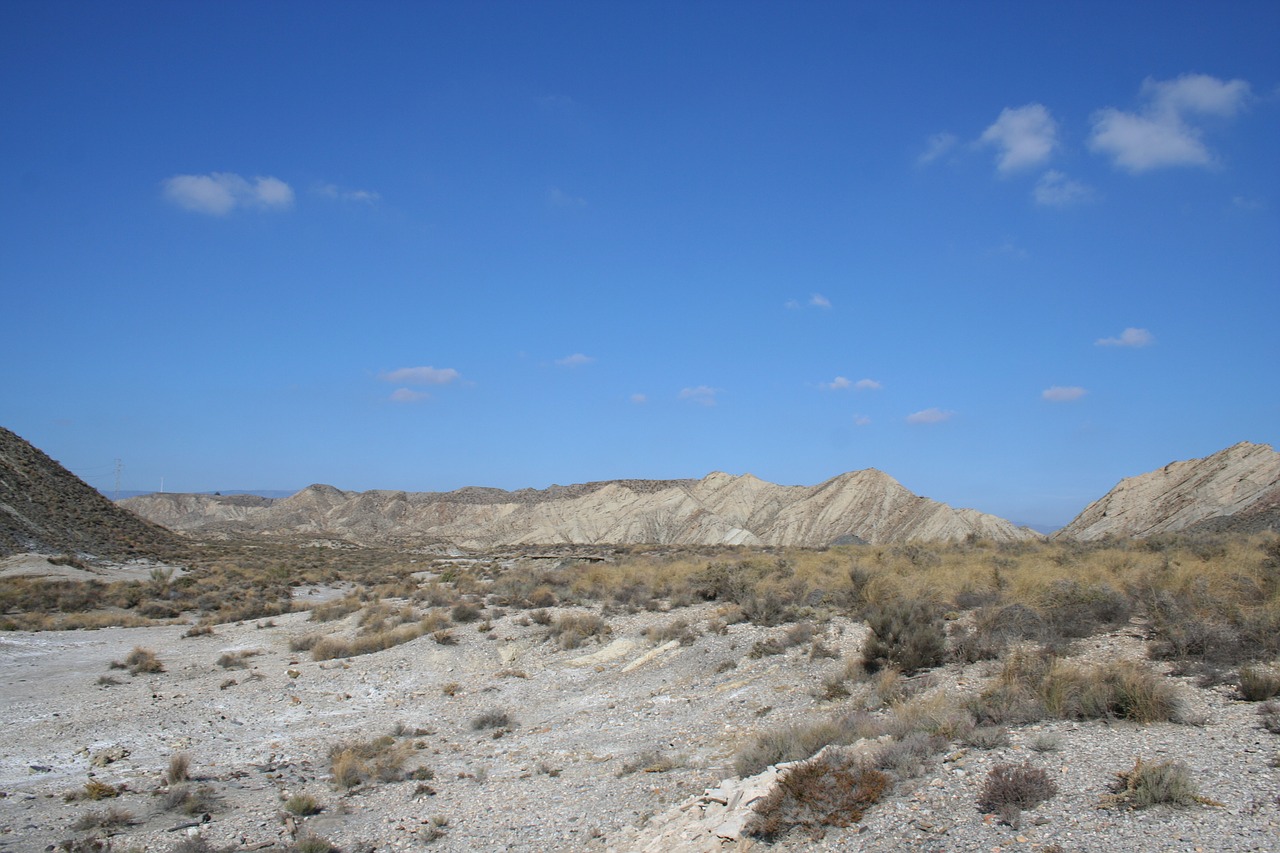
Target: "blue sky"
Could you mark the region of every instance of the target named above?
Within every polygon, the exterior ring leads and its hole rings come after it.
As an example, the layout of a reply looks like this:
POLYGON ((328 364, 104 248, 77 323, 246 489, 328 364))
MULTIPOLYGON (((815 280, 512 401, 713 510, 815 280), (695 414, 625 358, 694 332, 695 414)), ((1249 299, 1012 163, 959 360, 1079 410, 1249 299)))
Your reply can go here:
POLYGON ((849 470, 879 467, 919 494, 1038 525, 1062 525, 1121 478, 1248 440, 1275 445, 1280 437, 1280 3, 1226 3, 67 3, 0 3, 0 274, 7 322, 0 343, 0 421, 93 483, 110 489, 119 458, 122 489, 298 488, 319 481, 350 489, 446 490, 472 484, 516 488, 617 478, 699 477, 716 469, 808 485, 849 470))

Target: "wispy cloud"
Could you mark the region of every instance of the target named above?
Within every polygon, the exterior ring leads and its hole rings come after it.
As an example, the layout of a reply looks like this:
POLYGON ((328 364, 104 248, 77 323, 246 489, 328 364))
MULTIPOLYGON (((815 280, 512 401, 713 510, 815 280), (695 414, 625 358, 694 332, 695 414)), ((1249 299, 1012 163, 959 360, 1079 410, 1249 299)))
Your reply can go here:
POLYGON ((853 384, 848 378, 842 376, 838 376, 828 383, 820 383, 820 387, 826 390, 842 390, 851 388, 853 384))
POLYGON ((855 426, 865 426, 872 423, 872 419, 868 416, 859 414, 853 417, 853 422, 855 426))
POLYGON ((879 390, 883 388, 882 383, 876 380, 868 378, 864 378, 857 381, 854 385, 855 390, 879 390))
POLYGON ((1063 207, 1091 200, 1094 196, 1093 189, 1084 184, 1069 178, 1062 172, 1055 170, 1050 170, 1040 177, 1033 191, 1034 200, 1039 204, 1046 206, 1063 207))
POLYGON ((917 165, 924 166, 935 161, 953 149, 959 140, 953 133, 943 132, 932 135, 927 142, 924 150, 917 159, 917 165))
POLYGON ((574 196, 561 190, 559 187, 552 187, 547 194, 547 202, 550 207, 560 209, 578 209, 585 208, 588 204, 586 199, 578 196, 574 196))
POLYGON ((595 362, 594 358, 581 353, 575 353, 555 361, 555 364, 565 367, 576 367, 585 365, 595 362))
POLYGON ((946 410, 942 410, 938 408, 930 408, 924 410, 918 411, 907 416, 906 422, 910 424, 931 424, 944 422, 951 419, 955 415, 954 411, 946 410))
POLYGON ((834 391, 852 389, 858 391, 879 390, 883 387, 881 383, 873 379, 865 378, 856 381, 852 381, 846 377, 842 376, 837 376, 831 382, 825 383, 819 383, 819 387, 825 390, 834 391))
POLYGON ((638 405, 642 405, 648 402, 648 398, 646 394, 640 393, 633 393, 630 398, 631 402, 638 405))
POLYGON ((1136 348, 1148 346, 1156 341, 1154 337, 1147 329, 1129 327, 1123 330, 1119 336, 1098 339, 1094 344, 1100 346, 1131 347, 1136 348))
POLYGON ((815 293, 810 296, 809 304, 812 306, 824 309, 830 309, 832 306, 830 300, 822 294, 815 293))
POLYGON ((1180 166, 1211 166, 1214 162, 1213 154, 1203 141, 1203 129, 1192 122, 1199 116, 1232 117, 1246 105, 1251 97, 1249 83, 1239 79, 1226 81, 1204 74, 1185 74, 1173 80, 1159 81, 1147 77, 1142 85, 1141 95, 1146 102, 1134 113, 1110 107, 1096 111, 1088 144, 1091 150, 1111 157, 1114 165, 1131 172, 1138 173, 1157 168, 1180 166))
POLYGON ((1041 395, 1042 399, 1051 402, 1072 402, 1080 399, 1088 393, 1083 387, 1075 386, 1053 386, 1044 390, 1041 395))
POLYGON ((1048 109, 1041 104, 1033 103, 1019 108, 1005 108, 994 123, 985 130, 979 139, 980 144, 993 145, 998 149, 997 168, 1000 173, 1009 173, 1037 166, 1047 161, 1057 144, 1057 126, 1048 109))
POLYGON ((252 182, 237 174, 215 172, 205 175, 176 175, 162 181, 163 195, 172 203, 187 210, 217 216, 225 216, 237 208, 252 208, 268 210, 282 210, 293 206, 294 192, 288 184, 274 177, 255 177, 252 182))
POLYGON ((350 202, 369 204, 377 203, 381 197, 379 193, 372 191, 359 189, 353 190, 344 189, 334 184, 321 184, 316 186, 314 191, 317 195, 327 198, 350 202))
POLYGON ((390 400, 397 403, 409 403, 420 402, 429 399, 430 395, 424 392, 414 390, 402 387, 395 390, 390 396, 390 400))
POLYGON ((459 372, 452 368, 439 369, 428 366, 421 367, 407 367, 394 370, 381 374, 381 378, 385 381, 402 384, 417 385, 444 385, 456 381, 460 376, 459 372))
POLYGON ((694 402, 706 406, 712 406, 716 404, 719 390, 705 385, 693 387, 686 387, 679 392, 679 399, 694 402))

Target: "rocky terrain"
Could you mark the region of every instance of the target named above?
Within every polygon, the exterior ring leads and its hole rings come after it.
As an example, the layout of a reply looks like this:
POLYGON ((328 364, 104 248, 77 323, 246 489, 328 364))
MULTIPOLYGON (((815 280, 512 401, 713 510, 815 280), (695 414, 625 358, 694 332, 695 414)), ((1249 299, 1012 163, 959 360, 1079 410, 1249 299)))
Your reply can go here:
POLYGON ((1108 537, 1147 537, 1159 534, 1196 530, 1216 532, 1254 532, 1279 529, 1280 485, 1280 453, 1265 445, 1242 442, 1205 458, 1173 462, 1161 469, 1123 480, 1053 536, 1058 538, 1090 541, 1108 537))
POLYGON ((172 555, 180 546, 179 539, 167 530, 117 506, 45 454, 9 430, 0 427, 0 557, 27 552, 79 555, 104 558, 124 558, 147 555, 172 555))
POLYGON ((413 493, 388 491, 348 492, 317 484, 283 500, 241 496, 159 494, 125 500, 121 504, 141 516, 175 530, 201 535, 302 534, 333 537, 363 544, 430 544, 474 550, 529 544, 628 544, 785 546, 817 547, 854 542, 958 541, 971 535, 1003 542, 1036 539, 1041 535, 1000 518, 968 509, 956 509, 911 493, 888 475, 872 469, 844 474, 813 487, 773 485, 751 476, 714 473, 700 480, 662 481, 613 481, 517 492, 472 488, 446 493, 413 493))
MULTIPOLYGON (((509 613, 483 631, 460 631, 456 644, 440 645, 428 637, 374 654, 320 663, 290 651, 290 642, 315 629, 303 613, 216 628, 212 634, 185 638, 186 626, 6 634, 0 649, 0 851, 26 853, 55 849, 91 850, 89 838, 110 839, 111 850, 171 851, 198 837, 207 849, 278 850, 314 835, 345 851, 476 850, 688 853, 723 850, 1272 851, 1280 828, 1278 738, 1260 726, 1256 703, 1240 702, 1228 686, 1201 690, 1190 678, 1175 679, 1189 722, 1141 725, 1114 721, 1051 721, 1012 728, 999 743, 949 745, 852 827, 829 827, 821 839, 795 832, 770 845, 741 836, 753 804, 776 783, 777 770, 739 781, 732 757, 756 732, 865 703, 865 687, 847 699, 823 699, 823 680, 842 670, 842 661, 809 655, 807 645, 764 658, 748 654, 756 643, 783 632, 746 623, 711 632, 713 605, 680 612, 695 631, 685 642, 645 636, 674 617, 648 613, 609 618, 611 634, 572 651, 548 641, 545 629, 509 613), (1134 811, 1105 803, 1117 775, 1136 759, 1185 761, 1208 804, 1134 811), (994 765, 1026 760, 1049 772, 1060 793, 1026 814, 1016 829, 976 806, 984 778, 994 765), (337 783, 330 757, 334 748, 385 736, 404 761, 399 773, 346 788, 337 783), (139 647, 155 650, 164 671, 131 674, 111 666, 139 647), (165 779, 174 755, 189 757, 188 781, 165 779), (307 796, 316 802, 313 816, 291 813, 289 804, 307 796), (90 783, 108 786, 116 795, 89 799, 90 783), (505 716, 500 726, 477 725, 483 716, 505 716)), ((999 667, 952 664, 916 680, 916 690, 976 691, 999 667)), ((1144 646, 1131 628, 1093 638, 1079 650, 1082 659, 1141 658, 1144 646)), ((865 626, 839 618, 821 628, 816 638, 838 655, 854 654, 864 644, 865 626)), ((299 590, 300 600, 333 594, 334 590, 299 590)))

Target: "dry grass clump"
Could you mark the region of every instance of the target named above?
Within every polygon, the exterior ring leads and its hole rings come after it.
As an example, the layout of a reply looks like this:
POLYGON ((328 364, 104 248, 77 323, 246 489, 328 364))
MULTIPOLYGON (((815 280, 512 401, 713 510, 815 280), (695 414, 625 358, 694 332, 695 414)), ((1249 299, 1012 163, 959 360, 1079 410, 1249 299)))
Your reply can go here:
POLYGON ((358 656, 383 650, 415 640, 427 633, 427 629, 431 623, 424 620, 416 623, 374 633, 364 633, 354 638, 348 639, 335 636, 327 636, 315 641, 311 647, 312 659, 318 661, 358 656))
POLYGON ((286 849, 286 853, 341 853, 340 849, 326 838, 309 833, 298 838, 286 849))
POLYGON ((648 750, 634 756, 623 763, 617 774, 620 777, 638 772, 651 773, 665 773, 682 766, 681 761, 658 750, 648 750))
POLYGON ((171 756, 166 769, 165 780, 169 785, 173 785, 190 780, 190 757, 185 753, 179 752, 171 756))
POLYGON ((1095 665, 1068 663, 1049 654, 1020 652, 1010 656, 995 683, 982 693, 970 707, 981 722, 996 723, 1024 723, 1046 718, 1084 719, 1115 718, 1147 723, 1176 720, 1183 707, 1173 685, 1147 668, 1133 662, 1121 661, 1095 665))
POLYGON ((758 732, 746 746, 739 751, 734 763, 735 774, 742 777, 754 775, 774 764, 807 759, 829 744, 847 745, 865 737, 875 737, 882 733, 877 723, 867 714, 849 713, 815 721, 799 723, 758 732))
POLYGON ((370 780, 387 782, 398 781, 404 778, 403 765, 409 756, 411 748, 408 744, 398 742, 393 736, 383 736, 367 741, 356 741, 334 744, 329 751, 330 769, 335 785, 343 789, 350 789, 370 780))
POLYGON ((826 753, 788 769, 767 796, 753 807, 755 812, 746 825, 747 835, 773 840, 793 829, 805 830, 814 838, 823 837, 826 827, 846 827, 860 821, 868 808, 881 800, 891 788, 891 780, 883 772, 857 763, 849 763, 836 756, 826 753))
POLYGON ((611 633, 612 629, 604 619, 596 613, 568 613, 555 618, 549 627, 548 637, 556 640, 562 649, 569 650, 577 648, 588 638, 600 638, 611 633))
POLYGON ((309 622, 325 622, 337 620, 359 610, 362 606, 362 602, 359 596, 355 594, 350 594, 341 598, 318 604, 312 608, 308 617, 309 622))
POLYGON ((679 618, 660 626, 649 626, 644 633, 645 637, 651 642, 662 644, 676 639, 683 646, 692 645, 700 635, 696 628, 691 625, 686 619, 679 618))
POLYGON ((1058 788, 1046 771, 1025 762, 1020 765, 1005 763, 997 764, 989 771, 978 799, 978 806, 984 812, 997 814, 1006 823, 1015 828, 1019 828, 1022 811, 1031 809, 1056 795, 1058 788))
POLYGON ((86 831, 96 829, 112 829, 132 825, 136 822, 133 814, 125 809, 114 807, 108 809, 88 812, 72 823, 71 828, 76 831, 86 831))
POLYGON ((241 650, 223 653, 217 660, 217 665, 225 669, 244 669, 248 668, 247 659, 262 654, 261 650, 241 650))
POLYGON ((186 785, 178 785, 169 789, 163 796, 162 801, 163 807, 169 811, 177 811, 190 816, 209 813, 215 809, 218 803, 218 797, 212 786, 202 785, 194 787, 186 785))
POLYGON ((1156 763, 1144 762, 1139 756, 1132 769, 1117 773, 1111 796, 1104 799, 1104 805, 1115 805, 1139 809, 1161 804, 1186 807, 1199 803, 1215 804, 1200 796, 1187 765, 1179 760, 1156 763))
POLYGON ((297 816, 309 816, 317 814, 323 810, 321 805, 313 796, 305 794, 294 794, 285 801, 284 808, 290 814, 297 816))
POLYGON ((1247 665, 1240 668, 1238 688, 1241 698, 1247 701, 1258 702, 1267 700, 1280 695, 1280 672, 1273 667, 1258 665, 1247 665))
POLYGON ((135 647, 122 663, 118 661, 111 664, 111 668, 126 669, 134 676, 145 673, 159 673, 164 672, 164 666, 153 651, 142 647, 135 647))
POLYGON ((510 729, 515 727, 516 723, 507 711, 500 709, 489 709, 472 718, 469 725, 473 730, 496 729, 510 729))
POLYGON ((64 802, 74 802, 82 800, 98 801, 117 797, 126 790, 126 785, 115 786, 96 779, 89 779, 82 788, 66 793, 63 797, 64 802))

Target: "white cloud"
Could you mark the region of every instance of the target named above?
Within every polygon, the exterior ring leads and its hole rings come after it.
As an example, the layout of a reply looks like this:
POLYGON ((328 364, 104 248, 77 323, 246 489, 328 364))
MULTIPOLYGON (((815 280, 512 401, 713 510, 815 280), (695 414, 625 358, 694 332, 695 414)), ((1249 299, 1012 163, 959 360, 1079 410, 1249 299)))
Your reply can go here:
POLYGON ((953 148, 958 140, 954 134, 947 132, 932 135, 927 142, 925 150, 917 159, 917 164, 922 166, 931 163, 941 157, 953 148))
POLYGON ((692 401, 707 406, 711 406, 715 405, 717 396, 720 390, 707 386, 703 385, 701 386, 684 388, 679 393, 679 399, 692 401))
POLYGON ((872 421, 870 417, 863 415, 855 415, 853 419, 854 426, 864 426, 869 425, 872 421))
POLYGON ((574 353, 572 355, 556 360, 556 365, 567 367, 575 367, 590 364, 596 360, 592 357, 579 353, 574 353))
POLYGON ((375 203, 381 199, 380 194, 374 191, 362 190, 345 190, 333 184, 322 184, 315 187, 315 193, 324 197, 344 201, 371 204, 375 203))
POLYGON ((252 183, 238 174, 214 172, 207 175, 175 175, 162 182, 164 196, 174 204, 191 211, 219 216, 227 215, 238 207, 265 209, 286 209, 294 203, 294 193, 287 183, 273 177, 255 177, 252 183))
POLYGON ((1062 207, 1093 199, 1093 190, 1085 184, 1069 179, 1062 171, 1050 170, 1039 179, 1034 189, 1033 194, 1036 202, 1041 205, 1062 207))
POLYGON ((906 419, 907 423, 912 424, 930 424, 944 422, 954 417, 955 411, 943 410, 936 408, 929 408, 908 415, 906 419))
POLYGON ((548 205, 554 208, 569 209, 578 209, 587 207, 587 202, 585 198, 570 195, 557 187, 553 187, 548 191, 547 198, 548 205))
POLYGON ((633 393, 630 398, 631 402, 638 405, 644 404, 648 402, 648 396, 642 393, 633 393))
POLYGON ((455 369, 449 368, 439 369, 428 366, 422 367, 409 367, 401 368, 382 374, 381 377, 384 381, 416 385, 442 385, 450 383, 458 379, 460 375, 455 369))
POLYGON ((825 309, 831 308, 831 303, 823 294, 813 293, 808 303, 813 306, 825 309))
POLYGON ((1202 140, 1203 130, 1189 121, 1196 116, 1233 117, 1251 98, 1249 83, 1242 80, 1225 81, 1203 74, 1186 74, 1169 81, 1145 80, 1140 91, 1146 102, 1137 112, 1127 112, 1109 107, 1098 111, 1093 118, 1093 130, 1087 143, 1092 151, 1111 156, 1114 165, 1135 173, 1157 168, 1177 166, 1210 166, 1215 158, 1202 140))
POLYGON ((855 390, 880 390, 883 386, 881 382, 868 378, 859 379, 854 385, 855 390))
POLYGON ((1128 327, 1117 337, 1113 337, 1098 339, 1094 344, 1099 346, 1144 347, 1154 343, 1155 337, 1146 329, 1128 327))
POLYGON ((416 391, 403 387, 398 389, 391 394, 389 399, 394 402, 401 403, 408 403, 419 402, 428 399, 430 395, 424 392, 416 391))
POLYGON ((827 390, 843 390, 852 387, 853 383, 845 377, 841 376, 837 376, 829 383, 822 383, 821 387, 827 390))
POLYGON ((1034 103, 1018 108, 1005 108, 995 122, 984 131, 978 142, 997 146, 999 150, 997 161, 998 172, 1007 173, 1040 165, 1049 158, 1057 144, 1056 137, 1057 127, 1047 108, 1040 104, 1034 103))
POLYGON ((1044 400, 1052 402, 1070 402, 1078 400, 1084 396, 1087 392, 1084 388, 1076 386, 1052 386, 1042 392, 1041 396, 1044 400))

